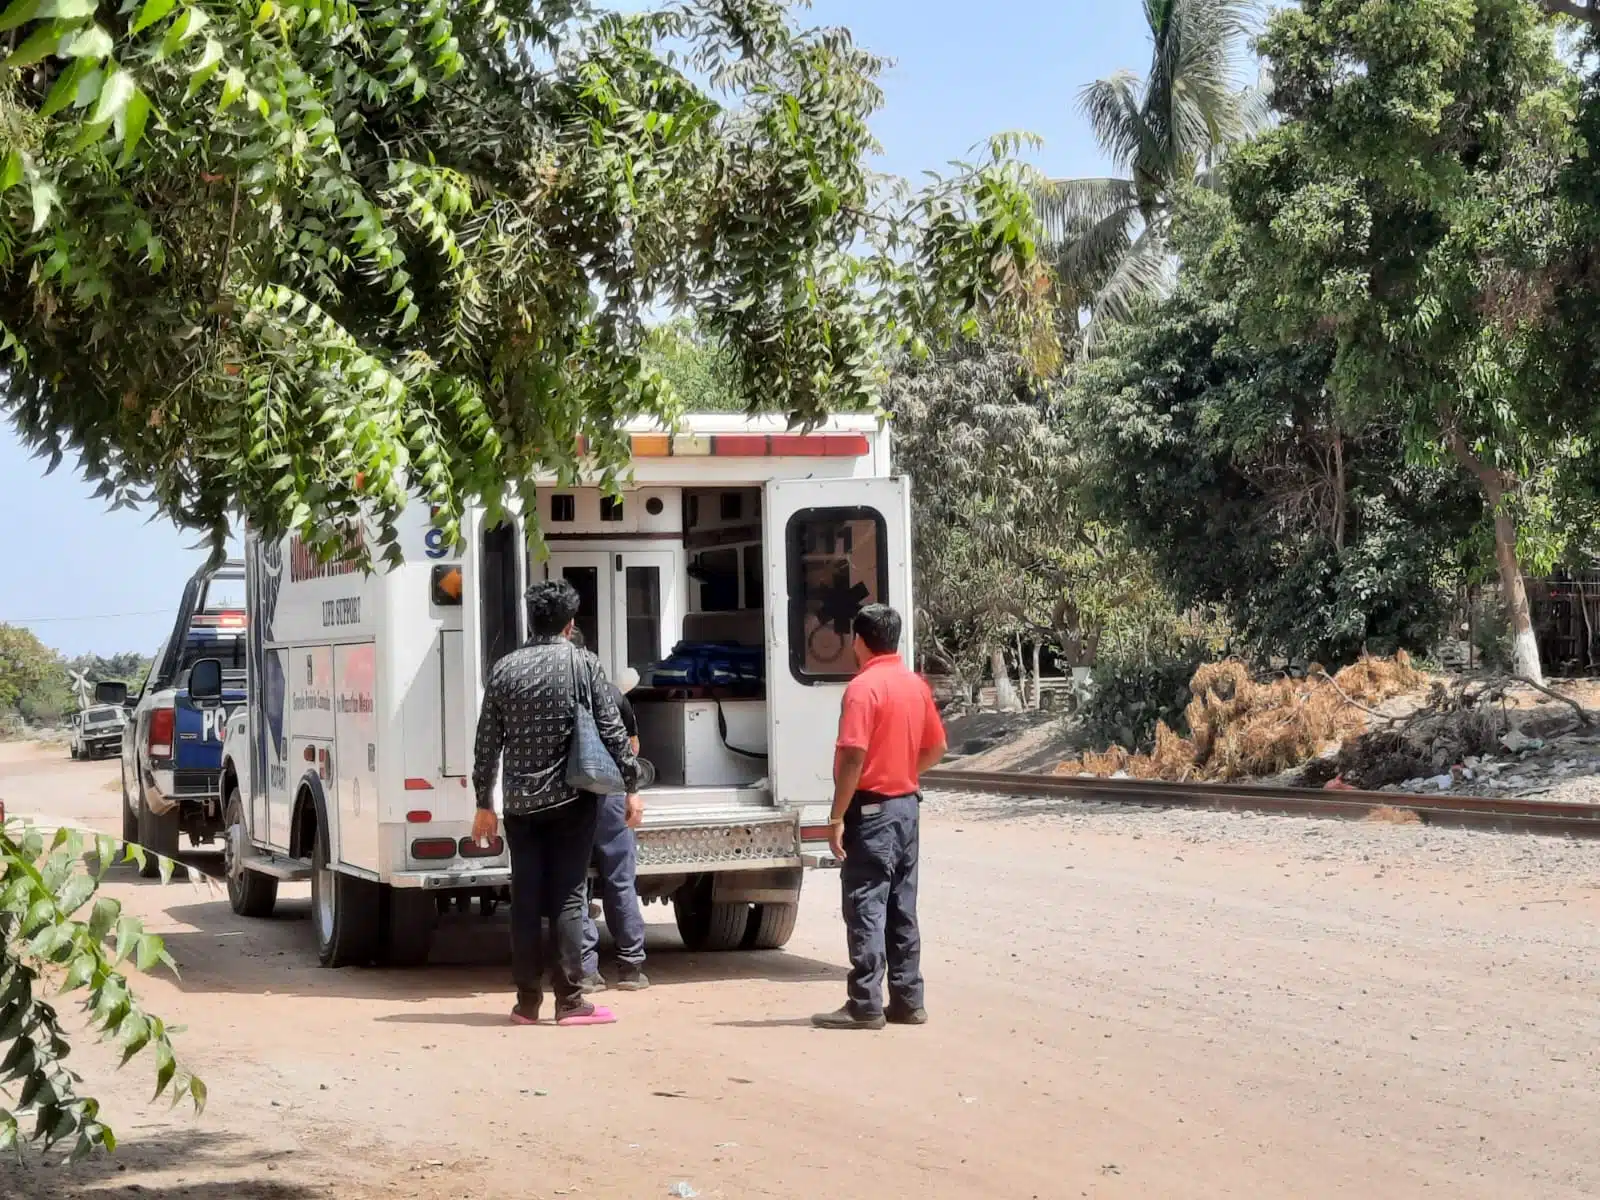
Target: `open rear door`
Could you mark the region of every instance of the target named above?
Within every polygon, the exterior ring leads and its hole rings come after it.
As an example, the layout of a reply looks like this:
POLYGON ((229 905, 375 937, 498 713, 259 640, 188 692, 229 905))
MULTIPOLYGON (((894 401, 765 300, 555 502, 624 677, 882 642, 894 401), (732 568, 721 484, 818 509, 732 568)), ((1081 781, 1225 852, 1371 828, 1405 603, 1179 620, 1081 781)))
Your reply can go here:
POLYGON ((879 602, 894 605, 906 620, 901 650, 910 662, 913 650, 909 485, 908 478, 870 479, 811 479, 772 481, 765 485, 763 512, 768 633, 767 683, 770 785, 776 805, 801 810, 803 825, 825 822, 832 795, 832 758, 843 690, 855 673, 850 622, 863 604, 879 602))

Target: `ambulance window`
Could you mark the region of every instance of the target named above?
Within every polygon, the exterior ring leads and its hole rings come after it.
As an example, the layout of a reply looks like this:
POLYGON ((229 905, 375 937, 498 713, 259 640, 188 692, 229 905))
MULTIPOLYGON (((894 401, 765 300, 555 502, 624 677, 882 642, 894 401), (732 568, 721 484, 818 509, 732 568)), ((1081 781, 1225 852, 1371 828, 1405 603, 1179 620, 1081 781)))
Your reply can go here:
POLYGON ((744 609, 759 610, 764 609, 765 589, 763 585, 762 558, 762 548, 760 544, 751 544, 743 547, 744 609))
POLYGON ((626 665, 642 671, 659 661, 661 642, 661 587, 660 568, 630 565, 625 572, 626 600, 626 665))
POLYGON ((602 522, 619 522, 623 520, 623 501, 619 498, 608 496, 603 496, 600 501, 599 517, 602 522))
POLYGON ((576 499, 574 495, 558 493, 550 496, 550 519, 552 523, 573 523, 576 519, 576 499))
POLYGON ((503 657, 517 648, 520 639, 518 594, 517 533, 513 525, 508 522, 483 531, 480 562, 482 639, 482 661, 485 672, 503 657))
POLYGON ((730 612, 739 610, 739 552, 735 547, 702 551, 694 556, 689 575, 700 584, 700 612, 730 612))
POLYGON ((892 603, 886 587, 888 575, 886 526, 882 515, 869 507, 802 510, 789 519, 786 534, 790 659, 791 672, 803 683, 847 681, 854 675, 851 623, 856 612, 867 603, 892 603))

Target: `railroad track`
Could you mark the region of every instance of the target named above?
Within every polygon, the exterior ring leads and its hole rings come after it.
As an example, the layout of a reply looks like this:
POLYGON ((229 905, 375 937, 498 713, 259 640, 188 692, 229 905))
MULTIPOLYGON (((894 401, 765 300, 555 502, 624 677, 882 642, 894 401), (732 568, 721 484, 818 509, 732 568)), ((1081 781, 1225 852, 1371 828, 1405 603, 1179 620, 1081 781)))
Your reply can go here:
POLYGON ((935 790, 970 791, 1128 806, 1250 812, 1277 815, 1363 819, 1379 808, 1411 810, 1426 824, 1583 838, 1600 838, 1600 805, 1521 799, 1374 792, 1210 783, 1091 778, 1020 773, 937 770, 923 774, 924 787, 935 790))

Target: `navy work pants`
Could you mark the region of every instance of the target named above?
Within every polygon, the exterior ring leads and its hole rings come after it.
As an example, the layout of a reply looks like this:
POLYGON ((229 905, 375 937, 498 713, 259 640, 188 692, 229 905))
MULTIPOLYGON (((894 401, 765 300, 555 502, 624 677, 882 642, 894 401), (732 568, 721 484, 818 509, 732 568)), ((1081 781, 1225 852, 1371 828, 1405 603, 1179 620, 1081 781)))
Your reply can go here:
POLYGON ((883 1011, 881 983, 886 971, 891 1002, 909 1009, 923 1007, 923 982, 920 966, 920 938, 916 910, 919 850, 919 797, 911 795, 868 804, 854 803, 846 815, 843 836, 845 859, 841 867, 843 910, 851 968, 848 980, 848 1006, 857 1017, 873 1016, 883 1011))
POLYGON ((512 874, 511 922, 513 975, 523 1011, 537 1011, 542 995, 546 959, 542 923, 549 918, 556 949, 556 963, 550 974, 558 1013, 582 1003, 584 925, 587 915, 587 874, 595 837, 599 798, 586 794, 550 813, 505 816, 504 823, 512 874))
MULTIPOLYGON (((645 960, 645 926, 636 889, 636 841, 634 831, 626 825, 626 797, 619 794, 600 799, 593 857, 598 877, 597 882, 607 928, 615 944, 618 963, 631 966, 642 966, 645 960)), ((583 967, 586 975, 598 973, 598 927, 586 906, 583 946, 583 967)))

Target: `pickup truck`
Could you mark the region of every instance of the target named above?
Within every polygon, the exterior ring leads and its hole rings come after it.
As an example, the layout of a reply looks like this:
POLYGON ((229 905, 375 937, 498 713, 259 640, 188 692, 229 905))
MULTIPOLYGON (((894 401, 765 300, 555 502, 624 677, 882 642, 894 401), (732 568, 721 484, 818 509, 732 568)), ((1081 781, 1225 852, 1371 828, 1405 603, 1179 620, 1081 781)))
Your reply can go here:
POLYGON ((120 747, 127 718, 125 710, 120 705, 95 705, 73 715, 69 743, 70 755, 74 760, 97 759, 117 753, 120 747))
MULTIPOLYGON (((224 832, 220 787, 223 741, 229 711, 245 704, 246 655, 243 562, 232 560, 218 567, 202 569, 187 584, 170 634, 155 655, 150 674, 133 704, 121 738, 123 840, 170 859, 177 854, 181 835, 187 834, 191 846, 210 844, 224 832), (204 659, 208 680, 191 696, 191 670, 204 659)), ((97 686, 95 698, 99 704, 127 704, 126 685, 108 683, 97 686)), ((143 871, 153 878, 159 871, 159 863, 151 857, 143 871)))

